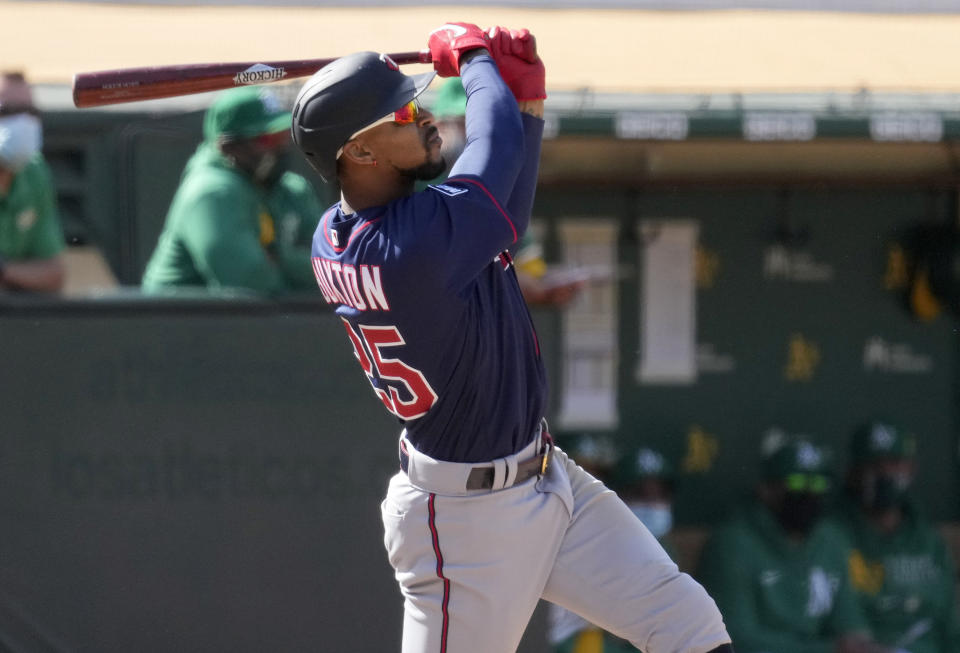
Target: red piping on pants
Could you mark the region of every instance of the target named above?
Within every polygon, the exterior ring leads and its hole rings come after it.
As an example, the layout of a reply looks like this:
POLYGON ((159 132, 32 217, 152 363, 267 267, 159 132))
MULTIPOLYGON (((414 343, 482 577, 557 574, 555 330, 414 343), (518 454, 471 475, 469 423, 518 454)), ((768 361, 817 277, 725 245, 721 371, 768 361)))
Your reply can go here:
POLYGON ((450 592, 450 581, 443 574, 443 557, 440 549, 438 533, 435 521, 435 501, 436 495, 431 493, 428 500, 429 516, 429 526, 431 533, 433 547, 437 561, 436 574, 443 582, 442 617, 442 625, 440 653, 446 653, 447 649, 447 641, 449 622, 449 617, 448 608, 450 592))

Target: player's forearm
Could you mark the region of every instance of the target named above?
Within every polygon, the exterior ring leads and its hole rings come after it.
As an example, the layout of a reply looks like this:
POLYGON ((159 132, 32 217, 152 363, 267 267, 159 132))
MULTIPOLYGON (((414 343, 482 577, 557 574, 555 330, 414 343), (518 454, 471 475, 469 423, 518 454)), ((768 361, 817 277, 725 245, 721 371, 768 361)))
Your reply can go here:
POLYGON ((58 256, 46 259, 21 261, 8 261, 4 263, 0 277, 0 287, 16 290, 39 292, 56 292, 62 288, 65 280, 65 271, 61 257, 58 256))
POLYGON ((502 206, 506 204, 514 187, 523 163, 523 128, 515 99, 500 77, 493 59, 485 53, 474 57, 461 68, 462 80, 468 97, 466 113, 466 145, 463 152, 452 169, 450 176, 476 175, 502 206))
MULTIPOLYGON (((520 235, 528 228, 535 196, 544 123, 542 119, 522 110, 521 118, 524 130, 524 161, 507 204, 506 209, 513 219, 520 235)), ((533 101, 540 104, 542 113, 542 101, 533 101)))

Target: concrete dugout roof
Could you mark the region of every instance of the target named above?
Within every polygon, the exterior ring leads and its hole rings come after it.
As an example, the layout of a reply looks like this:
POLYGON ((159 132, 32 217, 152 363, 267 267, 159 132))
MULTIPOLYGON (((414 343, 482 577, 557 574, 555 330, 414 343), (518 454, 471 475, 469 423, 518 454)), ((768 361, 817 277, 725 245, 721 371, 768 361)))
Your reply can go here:
MULTIPOLYGON (((548 90, 565 91, 588 88, 597 93, 759 93, 804 92, 948 93, 960 92, 957 63, 960 59, 960 15, 922 15, 742 10, 717 11, 549 10, 459 6, 334 8, 328 7, 170 7, 47 2, 0 2, 0 68, 23 70, 33 83, 69 85, 75 72, 165 64, 321 58, 362 50, 407 51, 424 47, 428 31, 449 20, 527 27, 535 33, 548 71, 548 90)), ((416 73, 418 65, 404 68, 416 73)))

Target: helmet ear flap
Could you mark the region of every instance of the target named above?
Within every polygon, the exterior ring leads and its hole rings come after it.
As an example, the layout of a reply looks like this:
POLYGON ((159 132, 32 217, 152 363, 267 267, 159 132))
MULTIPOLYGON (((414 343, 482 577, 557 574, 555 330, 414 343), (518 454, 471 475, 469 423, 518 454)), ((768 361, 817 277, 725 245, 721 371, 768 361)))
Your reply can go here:
POLYGON ((303 153, 308 163, 321 178, 324 183, 331 183, 335 180, 336 174, 336 168, 332 174, 328 171, 326 167, 319 165, 318 160, 314 154, 306 152, 303 153))

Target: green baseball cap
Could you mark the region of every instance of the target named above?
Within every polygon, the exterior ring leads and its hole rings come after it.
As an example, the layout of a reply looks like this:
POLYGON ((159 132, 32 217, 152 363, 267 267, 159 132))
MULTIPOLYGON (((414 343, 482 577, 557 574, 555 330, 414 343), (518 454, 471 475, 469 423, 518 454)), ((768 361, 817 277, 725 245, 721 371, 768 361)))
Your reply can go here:
POLYGON ((273 92, 263 87, 250 86, 232 89, 220 94, 205 114, 203 129, 204 138, 208 141, 225 140, 245 140, 265 134, 275 133, 291 129, 291 113, 284 110, 273 92))
POLYGON ((436 119, 440 119, 460 117, 465 115, 466 105, 466 95, 460 78, 448 78, 440 87, 437 92, 436 97, 430 110, 436 119))
POLYGON ((766 453, 762 461, 761 470, 763 479, 767 481, 782 481, 788 490, 799 492, 805 491, 823 495, 831 489, 831 457, 829 452, 811 441, 801 436, 795 438, 785 441, 781 445, 766 453))
POLYGON ((810 440, 803 437, 797 437, 782 443, 772 451, 768 452, 763 458, 761 468, 763 478, 767 480, 777 480, 784 479, 792 474, 830 474, 830 457, 828 452, 810 440))
POLYGON ((861 425, 855 429, 851 442, 850 454, 852 463, 866 463, 881 459, 912 459, 916 452, 916 444, 915 437, 911 434, 906 433, 896 426, 887 422, 874 420, 861 425))

